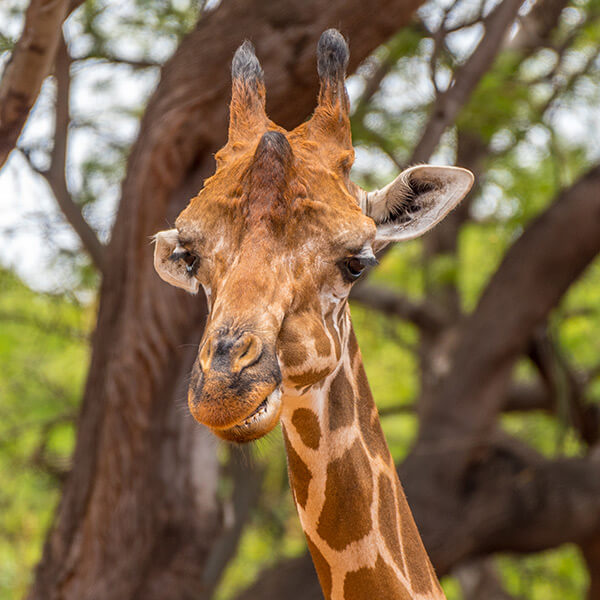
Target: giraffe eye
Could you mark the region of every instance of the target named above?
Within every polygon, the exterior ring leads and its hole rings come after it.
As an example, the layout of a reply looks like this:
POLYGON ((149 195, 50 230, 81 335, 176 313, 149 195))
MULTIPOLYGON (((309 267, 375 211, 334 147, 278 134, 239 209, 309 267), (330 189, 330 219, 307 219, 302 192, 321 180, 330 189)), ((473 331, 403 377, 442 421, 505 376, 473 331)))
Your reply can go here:
POLYGON ((352 282, 359 278, 364 270, 366 265, 364 265, 358 257, 351 257, 344 260, 341 266, 342 268, 342 273, 344 277, 348 282, 352 282))

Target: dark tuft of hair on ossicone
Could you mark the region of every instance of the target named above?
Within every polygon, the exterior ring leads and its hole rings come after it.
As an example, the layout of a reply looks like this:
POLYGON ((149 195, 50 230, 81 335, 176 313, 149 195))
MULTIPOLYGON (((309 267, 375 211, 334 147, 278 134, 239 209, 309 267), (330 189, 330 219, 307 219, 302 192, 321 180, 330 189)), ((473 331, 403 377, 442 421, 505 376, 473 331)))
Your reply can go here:
POLYGON ((322 81, 333 80, 337 82, 344 79, 349 59, 349 51, 347 43, 341 33, 335 29, 327 29, 321 36, 318 43, 317 52, 318 61, 317 66, 319 76, 322 81))
POLYGON ((232 63, 232 78, 241 80, 256 87, 259 82, 264 84, 264 76, 262 68, 255 54, 254 47, 250 41, 245 40, 235 53, 232 63))

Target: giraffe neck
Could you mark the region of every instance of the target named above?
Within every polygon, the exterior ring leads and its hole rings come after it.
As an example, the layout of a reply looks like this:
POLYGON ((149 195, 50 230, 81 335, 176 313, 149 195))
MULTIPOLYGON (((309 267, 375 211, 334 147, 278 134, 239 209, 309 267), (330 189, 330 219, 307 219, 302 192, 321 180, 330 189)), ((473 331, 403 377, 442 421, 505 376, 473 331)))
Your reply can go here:
POLYGON ((326 600, 371 600, 376 597, 397 600, 423 598, 441 600, 444 596, 423 545, 399 481, 380 423, 367 380, 357 342, 347 314, 346 337, 339 366, 317 390, 312 390, 298 397, 288 395, 283 403, 282 426, 287 451, 290 482, 301 522, 326 600))

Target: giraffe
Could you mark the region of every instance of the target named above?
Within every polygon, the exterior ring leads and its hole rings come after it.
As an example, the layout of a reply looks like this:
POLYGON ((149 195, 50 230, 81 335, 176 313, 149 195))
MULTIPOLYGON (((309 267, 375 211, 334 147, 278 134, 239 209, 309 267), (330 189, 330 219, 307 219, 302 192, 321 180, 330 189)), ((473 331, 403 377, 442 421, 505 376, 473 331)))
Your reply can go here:
POLYGON ((375 253, 389 243, 418 237, 435 225, 467 194, 473 183, 473 174, 462 168, 419 165, 407 169, 383 189, 368 193, 350 181, 349 174, 354 159, 345 78, 349 47, 340 33, 332 29, 323 32, 317 49, 320 84, 318 104, 310 120, 287 132, 266 117, 264 75, 250 42, 242 43, 232 62, 232 90, 228 142, 216 155, 216 170, 175 221, 175 228, 155 235, 155 268, 162 279, 193 294, 203 287, 210 311, 191 376, 187 402, 194 418, 225 440, 242 443, 261 438, 281 421, 293 497, 325 598, 335 600, 445 598, 419 535, 384 438, 351 322, 347 299, 351 288, 367 267, 377 264, 375 253))

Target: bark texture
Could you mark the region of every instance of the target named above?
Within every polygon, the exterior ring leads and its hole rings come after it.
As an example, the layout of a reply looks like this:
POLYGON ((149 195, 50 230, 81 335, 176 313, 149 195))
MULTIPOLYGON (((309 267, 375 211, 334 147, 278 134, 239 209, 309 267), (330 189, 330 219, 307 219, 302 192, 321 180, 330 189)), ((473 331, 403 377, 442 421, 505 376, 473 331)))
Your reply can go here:
POLYGON ((213 168, 212 154, 225 142, 229 92, 229 65, 234 51, 244 38, 252 39, 265 69, 270 117, 289 128, 307 116, 316 103, 317 82, 315 56, 316 43, 322 31, 335 25, 352 41, 351 69, 408 21, 419 0, 377 0, 368 6, 360 1, 296 1, 226 0, 213 12, 204 17, 163 68, 161 80, 149 104, 130 158, 119 210, 106 256, 98 319, 72 469, 30 593, 29 599, 179 599, 204 596, 201 584, 209 550, 220 529, 219 506, 215 496, 218 468, 213 439, 193 422, 185 406, 187 377, 206 315, 204 299, 191 297, 161 282, 153 271, 150 235, 168 227, 213 168))
POLYGON ((52 68, 61 35, 61 26, 70 9, 71 4, 70 0, 32 0, 26 12, 23 32, 13 51, 11 58, 5 69, 0 85, 0 169, 4 164, 8 155, 15 146, 22 129, 39 93, 43 81, 52 68))

